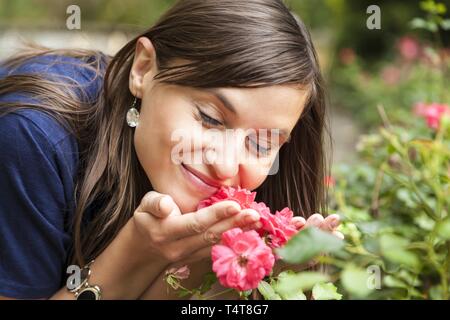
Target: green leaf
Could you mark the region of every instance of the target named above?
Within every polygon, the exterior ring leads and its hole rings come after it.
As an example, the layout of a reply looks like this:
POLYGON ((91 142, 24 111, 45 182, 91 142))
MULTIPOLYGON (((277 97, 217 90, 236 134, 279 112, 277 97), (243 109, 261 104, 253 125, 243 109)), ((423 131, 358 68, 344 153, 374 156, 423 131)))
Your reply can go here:
POLYGON ((214 283, 217 282, 217 277, 215 273, 213 272, 209 272, 205 274, 203 278, 203 282, 199 289, 200 293, 203 294, 209 291, 214 283))
POLYGON ((400 288, 407 289, 408 287, 403 281, 396 278, 391 275, 387 275, 383 277, 383 282, 385 286, 392 288, 400 288))
POLYGON ((409 241, 403 238, 396 235, 390 234, 383 234, 380 238, 380 248, 383 256, 387 259, 394 263, 402 265, 403 264, 412 268, 416 269, 420 267, 420 261, 416 254, 404 248, 408 245, 409 241))
POLYGON ((438 27, 437 23, 430 21, 428 21, 427 24, 426 29, 431 32, 436 32, 438 31, 438 27))
POLYGON ((423 213, 418 216, 414 218, 414 222, 420 227, 425 230, 430 231, 434 228, 435 223, 436 222, 424 213, 423 213))
POLYGON ((367 236, 367 235, 371 235, 372 236, 377 234, 381 228, 382 227, 382 223, 379 221, 371 221, 369 222, 363 222, 357 223, 357 227, 367 236))
POLYGON ((280 295, 277 294, 270 284, 265 281, 261 281, 258 286, 258 290, 264 298, 266 300, 281 300, 281 299, 280 295))
POLYGON ((314 300, 340 300, 342 299, 342 295, 337 292, 337 288, 335 287, 333 283, 329 282, 327 283, 319 283, 314 286, 312 290, 312 293, 314 300))
POLYGON ((369 274, 364 269, 357 267, 353 265, 348 265, 343 271, 341 275, 341 280, 342 284, 347 291, 353 295, 357 297, 363 298, 370 294, 372 290, 368 287, 369 274))
POLYGON ((300 292, 304 292, 311 289, 315 284, 328 281, 329 279, 328 275, 318 272, 308 271, 295 274, 285 273, 281 273, 278 277, 278 281, 275 283, 274 288, 277 293, 284 297, 290 297, 296 295, 300 292))
POLYGON ((178 297, 182 298, 190 295, 192 293, 189 290, 180 288, 177 294, 178 294, 178 297))
POLYGON ((450 30, 450 19, 445 19, 441 21, 440 25, 442 29, 448 31, 446 30, 450 30))
POLYGON ((443 290, 441 285, 437 285, 432 287, 431 288, 429 291, 430 298, 433 300, 443 300, 444 295, 443 294, 443 290))
POLYGON ((418 29, 426 29, 427 25, 427 23, 424 19, 420 18, 415 18, 410 22, 410 26, 413 28, 418 29))
POLYGON ((307 300, 307 298, 303 292, 301 291, 299 291, 296 293, 288 295, 284 295, 282 296, 283 300, 307 300))
POLYGON ((439 236, 446 240, 450 240, 450 217, 439 223, 437 230, 439 236))
POLYGON ((415 202, 411 191, 404 188, 401 188, 397 190, 397 198, 401 200, 407 207, 412 208, 416 208, 417 206, 416 202, 415 202))
POLYGON ((440 15, 445 14, 446 10, 446 6, 442 3, 436 3, 435 1, 429 0, 428 1, 424 1, 420 2, 420 6, 422 9, 423 10, 431 14, 438 15, 440 15))
POLYGON ((276 250, 276 252, 285 262, 296 264, 307 262, 320 254, 336 252, 344 246, 344 242, 340 239, 327 232, 318 229, 314 227, 309 227, 299 232, 293 237, 288 242, 284 247, 276 250))

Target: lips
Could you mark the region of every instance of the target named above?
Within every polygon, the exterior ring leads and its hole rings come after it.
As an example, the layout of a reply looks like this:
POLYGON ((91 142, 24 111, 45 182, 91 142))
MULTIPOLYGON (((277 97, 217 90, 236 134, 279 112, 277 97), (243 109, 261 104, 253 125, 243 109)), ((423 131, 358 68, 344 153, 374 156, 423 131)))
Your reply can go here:
POLYGON ((218 188, 222 187, 222 184, 212 179, 200 172, 183 164, 184 168, 201 180, 206 184, 209 185, 214 188, 218 188))
POLYGON ((210 178, 198 171, 185 165, 186 164, 182 164, 183 168, 184 168, 199 179, 204 183, 209 186, 213 188, 219 188, 223 185, 210 178))

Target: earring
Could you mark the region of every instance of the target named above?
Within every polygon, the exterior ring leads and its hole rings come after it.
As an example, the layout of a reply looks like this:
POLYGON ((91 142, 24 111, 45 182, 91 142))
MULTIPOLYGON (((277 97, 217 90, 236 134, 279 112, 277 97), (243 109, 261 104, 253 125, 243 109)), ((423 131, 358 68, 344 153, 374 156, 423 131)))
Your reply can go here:
POLYGON ((133 128, 137 126, 139 121, 139 112, 136 108, 137 103, 137 99, 135 96, 135 98, 132 105, 128 111, 126 115, 126 119, 128 126, 133 128))

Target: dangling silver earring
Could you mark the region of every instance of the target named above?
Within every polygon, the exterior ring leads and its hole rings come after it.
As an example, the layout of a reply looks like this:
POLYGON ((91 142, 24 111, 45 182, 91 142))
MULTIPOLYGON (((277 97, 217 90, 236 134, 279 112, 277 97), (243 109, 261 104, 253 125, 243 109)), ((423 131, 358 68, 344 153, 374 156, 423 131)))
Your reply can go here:
POLYGON ((133 127, 131 128, 137 127, 139 120, 139 112, 136 108, 137 104, 137 99, 136 96, 131 107, 128 111, 126 116, 126 120, 129 127, 133 127))

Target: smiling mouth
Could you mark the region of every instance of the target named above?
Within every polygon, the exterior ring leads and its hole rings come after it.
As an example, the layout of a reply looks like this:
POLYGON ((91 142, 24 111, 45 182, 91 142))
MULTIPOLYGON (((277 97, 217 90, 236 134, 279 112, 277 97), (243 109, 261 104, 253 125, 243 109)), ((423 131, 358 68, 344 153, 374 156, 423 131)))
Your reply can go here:
POLYGON ((218 183, 199 172, 189 167, 183 163, 182 162, 182 167, 187 171, 198 179, 205 184, 205 185, 215 189, 221 188, 222 184, 218 183))

